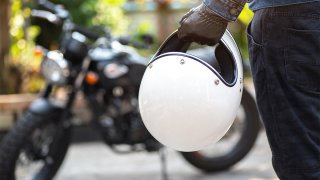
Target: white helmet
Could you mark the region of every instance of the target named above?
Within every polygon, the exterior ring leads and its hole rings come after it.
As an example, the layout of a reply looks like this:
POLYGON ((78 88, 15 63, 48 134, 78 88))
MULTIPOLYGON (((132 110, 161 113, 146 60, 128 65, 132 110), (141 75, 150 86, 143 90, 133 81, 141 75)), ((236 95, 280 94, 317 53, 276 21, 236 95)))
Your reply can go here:
POLYGON ((202 149, 206 146, 216 142, 222 138, 232 124, 236 116, 239 107, 242 94, 243 82, 242 59, 237 46, 230 33, 226 31, 217 46, 213 47, 216 60, 219 64, 219 70, 200 58, 184 52, 189 48, 190 44, 179 40, 176 31, 164 42, 156 54, 151 60, 146 70, 141 83, 139 95, 139 104, 142 118, 146 127, 153 137, 163 144, 176 150, 181 151, 196 151, 202 149))

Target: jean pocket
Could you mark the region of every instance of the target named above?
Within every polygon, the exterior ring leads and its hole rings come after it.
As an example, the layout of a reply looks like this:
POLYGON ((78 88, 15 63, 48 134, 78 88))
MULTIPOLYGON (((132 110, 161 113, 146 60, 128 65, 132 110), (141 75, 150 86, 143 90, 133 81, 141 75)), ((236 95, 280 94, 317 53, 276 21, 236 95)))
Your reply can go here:
POLYGON ((264 81, 263 75, 264 69, 263 57, 262 52, 262 45, 258 43, 254 40, 254 36, 251 32, 250 30, 251 28, 251 23, 250 23, 247 28, 247 39, 248 43, 249 59, 252 72, 253 80, 256 82, 264 81))
POLYGON ((287 29, 287 46, 285 50, 285 64, 286 76, 287 80, 291 85, 298 86, 306 90, 320 92, 320 38, 319 40, 320 35, 320 31, 316 30, 307 30, 287 29))

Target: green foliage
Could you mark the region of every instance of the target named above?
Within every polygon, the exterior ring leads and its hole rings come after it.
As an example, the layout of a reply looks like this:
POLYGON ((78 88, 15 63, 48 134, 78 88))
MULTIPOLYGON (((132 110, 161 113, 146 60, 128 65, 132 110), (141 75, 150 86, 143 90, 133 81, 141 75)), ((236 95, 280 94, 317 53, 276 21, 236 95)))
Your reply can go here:
MULTIPOLYGON (((35 45, 34 40, 40 31, 39 27, 30 25, 29 19, 31 12, 30 7, 32 3, 30 1, 12 0, 11 3, 10 35, 11 43, 10 52, 10 56, 9 69, 16 69, 13 71, 9 71, 9 76, 16 78, 9 81, 7 85, 7 89, 8 93, 17 93, 23 89, 30 93, 29 88, 21 87, 21 84, 18 82, 24 77, 23 79, 28 79, 30 72, 36 72, 40 64, 40 59, 34 55, 34 51, 35 45), (12 81, 17 81, 13 83, 12 81)), ((31 89, 35 89, 34 87, 30 87, 31 89)))
POLYGON ((126 28, 127 25, 121 22, 126 19, 123 14, 122 7, 126 0, 67 0, 69 1, 61 0, 50 0, 54 3, 63 5, 70 13, 73 21, 77 24, 85 26, 99 25, 104 25, 114 30, 121 29, 120 27, 126 28))
POLYGON ((77 24, 85 26, 89 26, 92 25, 92 17, 93 19, 96 15, 96 11, 95 8, 98 1, 99 0, 67 0, 69 1, 61 0, 49 0, 52 2, 56 4, 60 4, 64 6, 70 13, 73 21, 77 24))
POLYGON ((146 21, 144 21, 140 23, 135 31, 137 34, 142 34, 146 33, 150 31, 151 27, 152 26, 150 22, 146 21))
MULTIPOLYGON (((35 46, 35 39, 40 36, 45 40, 49 40, 47 48, 51 47, 59 42, 58 35, 59 37, 61 27, 57 27, 43 21, 39 23, 40 27, 31 25, 30 19, 31 7, 36 7, 33 0, 11 0, 11 19, 10 24, 11 28, 10 33, 12 45, 10 51, 11 55, 11 59, 10 63, 21 70, 26 83, 23 89, 30 92, 37 92, 43 83, 38 74, 39 70, 39 66, 41 59, 33 54, 33 50, 35 46)), ((137 40, 142 34, 148 33, 152 30, 155 23, 146 20, 130 24, 130 20, 124 13, 122 7, 127 0, 70 0, 66 1, 62 0, 49 0, 54 3, 63 5, 71 14, 72 19, 75 23, 86 27, 101 26, 109 28, 112 34, 122 34, 134 36, 137 40)), ((246 6, 242 12, 232 32, 245 60, 248 57, 245 28, 252 18, 253 14, 246 6)), ((151 54, 156 50, 152 48, 151 52, 145 52, 151 54)))
MULTIPOLYGON (((37 26, 31 24, 30 20, 31 8, 36 7, 33 0, 11 0, 11 6, 10 35, 11 41, 10 56, 10 67, 14 67, 14 69, 18 69, 19 73, 17 73, 17 79, 12 81, 18 81, 23 78, 23 87, 15 87, 15 85, 11 85, 7 88, 9 93, 16 93, 21 90, 28 92, 35 92, 39 91, 43 83, 39 75, 39 69, 41 57, 34 56, 35 40, 38 36, 44 40, 50 40, 46 42, 42 41, 44 46, 51 49, 59 40, 60 30, 61 27, 56 27, 44 21, 36 21, 37 26), (18 76, 20 74, 20 79, 18 76)), ((125 1, 126 0, 71 0, 67 1, 59 0, 50 0, 54 3, 63 5, 70 13, 73 21, 77 24, 84 26, 101 25, 106 26, 111 29, 112 33, 123 33, 127 32, 128 22, 121 8, 125 1)))
MULTIPOLYGON (((59 0, 51 0, 53 3, 63 5, 70 13, 73 22, 79 25, 86 27, 91 27, 95 26, 100 27, 105 27, 111 30, 111 32, 119 34, 127 32, 128 23, 127 19, 123 13, 122 5, 127 1, 125 0, 71 0, 67 1, 59 0)), ((47 48, 52 49, 52 45, 54 48, 59 43, 59 39, 61 32, 62 27, 58 27, 47 22, 43 20, 35 20, 35 23, 41 27, 41 32, 37 39, 38 43, 47 48)))
MULTIPOLYGON (((70 0, 66 1, 62 0, 48 0, 56 4, 62 5, 62 6, 70 12, 70 15, 72 19, 72 21, 79 25, 88 27, 92 25, 92 20, 96 15, 95 7, 98 0, 70 0)), ((54 49, 58 48, 61 32, 62 27, 60 26, 54 25, 44 20, 36 18, 32 18, 32 22, 40 27, 41 27, 41 31, 39 35, 38 35, 36 39, 37 43, 46 48, 50 49, 54 49)), ((37 9, 42 9, 42 7, 36 6, 37 9)))
POLYGON ((113 34, 122 34, 127 32, 128 28, 129 22, 126 16, 124 15, 122 7, 123 5, 126 1, 124 0, 97 0, 96 7, 95 5, 96 15, 92 20, 92 24, 97 25, 103 25, 107 27, 111 30, 113 34))

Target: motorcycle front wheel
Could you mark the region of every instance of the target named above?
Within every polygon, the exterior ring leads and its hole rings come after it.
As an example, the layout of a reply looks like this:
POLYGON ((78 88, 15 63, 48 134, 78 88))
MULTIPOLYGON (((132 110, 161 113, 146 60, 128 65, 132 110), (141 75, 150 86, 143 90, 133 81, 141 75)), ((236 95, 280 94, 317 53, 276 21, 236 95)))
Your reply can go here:
POLYGON ((260 120, 258 111, 256 105, 255 101, 245 88, 243 93, 240 107, 236 118, 233 124, 230 128, 226 134, 221 140, 214 144, 202 150, 193 152, 181 152, 182 156, 191 164, 197 168, 206 172, 216 172, 226 170, 234 165, 247 155, 254 145, 259 132, 260 126, 260 120))
POLYGON ((59 115, 61 113, 54 113, 54 112, 44 115, 36 114, 32 112, 28 111, 19 119, 15 125, 2 140, 0 147, 0 179, 9 180, 24 180, 28 179, 37 180, 51 179, 55 175, 62 163, 67 151, 70 141, 70 128, 61 128, 61 124, 58 123, 59 115))

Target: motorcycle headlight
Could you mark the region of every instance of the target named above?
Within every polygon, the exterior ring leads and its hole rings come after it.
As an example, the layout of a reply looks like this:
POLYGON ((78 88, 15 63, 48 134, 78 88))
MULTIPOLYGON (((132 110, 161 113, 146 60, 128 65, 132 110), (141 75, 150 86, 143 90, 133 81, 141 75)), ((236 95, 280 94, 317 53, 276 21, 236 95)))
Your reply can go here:
POLYGON ((67 61, 63 58, 63 54, 61 52, 57 51, 49 51, 44 59, 41 64, 41 72, 46 81, 52 84, 58 85, 62 85, 66 83, 70 73, 69 72, 69 65, 67 61))

